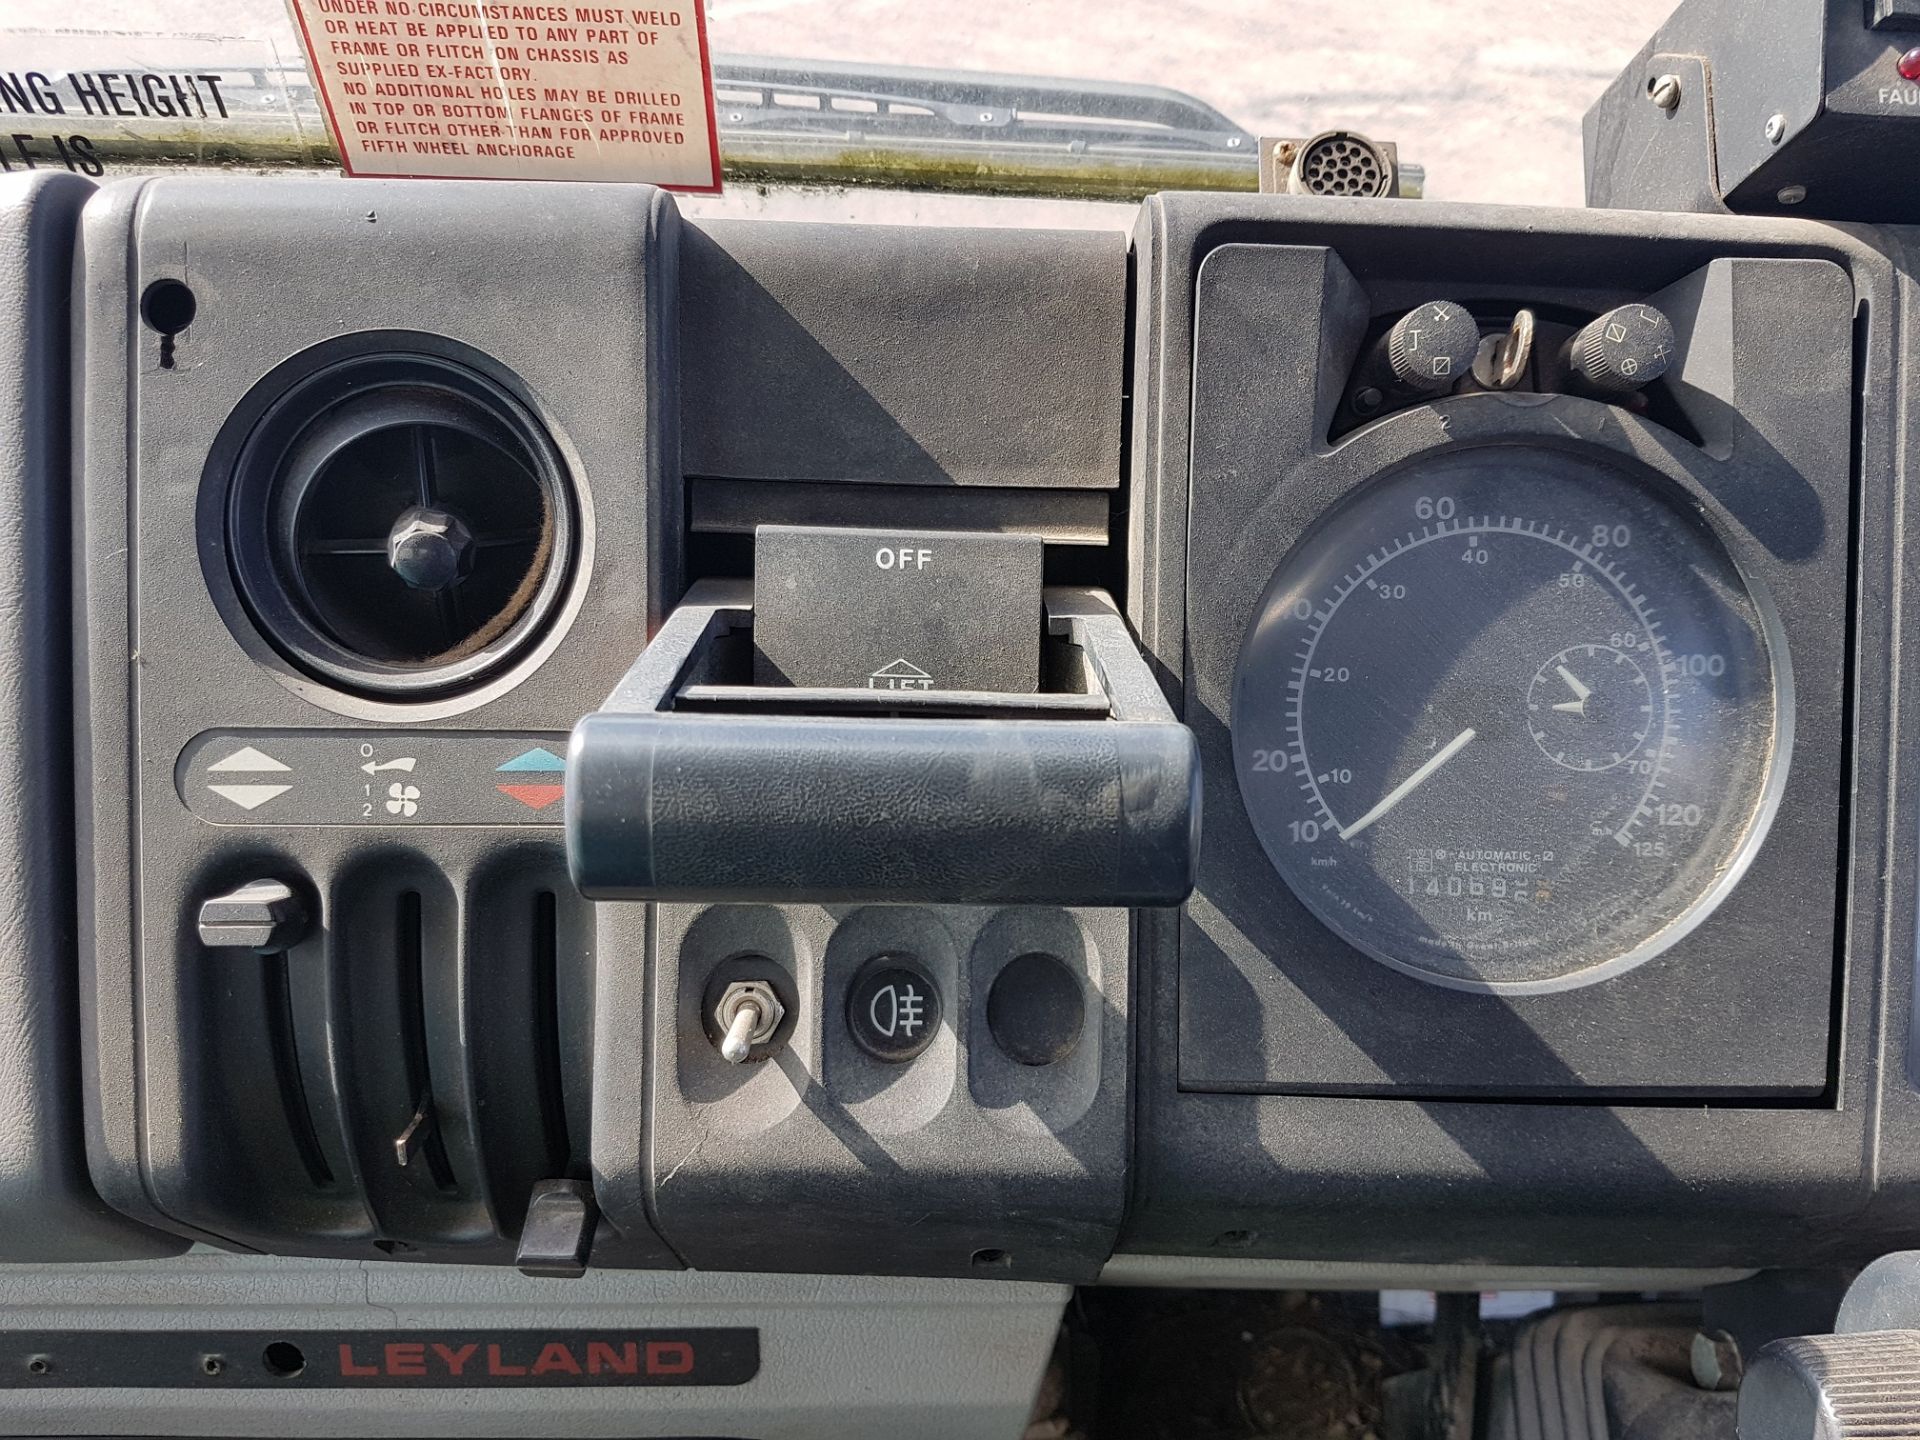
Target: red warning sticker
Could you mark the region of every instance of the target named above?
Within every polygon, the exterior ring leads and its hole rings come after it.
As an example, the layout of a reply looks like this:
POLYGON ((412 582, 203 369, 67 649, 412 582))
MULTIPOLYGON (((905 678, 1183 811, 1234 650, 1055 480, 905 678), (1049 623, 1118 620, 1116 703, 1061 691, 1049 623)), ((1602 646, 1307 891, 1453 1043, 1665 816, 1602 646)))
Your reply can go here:
POLYGON ((652 182, 675 190, 712 193, 721 188, 712 78, 702 0, 657 0, 662 9, 555 0, 291 0, 346 173, 362 177, 535 179, 652 182))

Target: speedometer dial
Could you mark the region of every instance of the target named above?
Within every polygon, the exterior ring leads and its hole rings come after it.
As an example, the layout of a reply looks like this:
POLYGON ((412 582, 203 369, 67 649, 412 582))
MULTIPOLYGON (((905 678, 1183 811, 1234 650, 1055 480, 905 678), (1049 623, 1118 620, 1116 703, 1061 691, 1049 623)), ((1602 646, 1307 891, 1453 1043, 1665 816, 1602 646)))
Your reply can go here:
POLYGON ((1738 876, 1785 768, 1785 665, 1760 606, 1707 526, 1655 492, 1661 483, 1573 453, 1505 447, 1453 454, 1368 485, 1309 533, 1277 570, 1244 640, 1234 691, 1233 742, 1237 778, 1256 832, 1282 879, 1320 920, 1365 954, 1443 985, 1504 990, 1548 990, 1589 983, 1652 957, 1697 923, 1738 876))

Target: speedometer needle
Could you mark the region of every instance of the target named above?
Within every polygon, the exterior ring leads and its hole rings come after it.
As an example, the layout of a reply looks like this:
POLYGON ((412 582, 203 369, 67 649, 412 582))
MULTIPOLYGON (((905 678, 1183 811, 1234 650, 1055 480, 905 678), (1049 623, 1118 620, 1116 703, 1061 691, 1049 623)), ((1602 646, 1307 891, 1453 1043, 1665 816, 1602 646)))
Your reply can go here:
POLYGON ((1387 815, 1474 739, 1477 731, 1470 727, 1463 731, 1426 761, 1353 824, 1341 829, 1339 834, 1342 841, 1350 840, 1387 815))

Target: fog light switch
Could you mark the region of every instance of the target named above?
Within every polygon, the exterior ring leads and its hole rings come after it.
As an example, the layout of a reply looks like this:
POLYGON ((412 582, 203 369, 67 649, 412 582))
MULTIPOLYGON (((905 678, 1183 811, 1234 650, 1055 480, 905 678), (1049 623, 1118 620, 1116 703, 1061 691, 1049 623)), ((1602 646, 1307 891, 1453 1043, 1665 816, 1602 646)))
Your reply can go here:
POLYGON ((756 684, 903 692, 945 690, 1032 693, 1038 688, 1043 544, 1038 537, 979 533, 760 526, 755 543, 754 630, 756 684))
POLYGON ((902 1064, 915 1058, 929 1047, 939 1028, 942 1010, 939 990, 927 973, 905 956, 879 956, 864 969, 851 988, 848 999, 848 1025, 854 1040, 872 1056, 888 1064, 902 1064))

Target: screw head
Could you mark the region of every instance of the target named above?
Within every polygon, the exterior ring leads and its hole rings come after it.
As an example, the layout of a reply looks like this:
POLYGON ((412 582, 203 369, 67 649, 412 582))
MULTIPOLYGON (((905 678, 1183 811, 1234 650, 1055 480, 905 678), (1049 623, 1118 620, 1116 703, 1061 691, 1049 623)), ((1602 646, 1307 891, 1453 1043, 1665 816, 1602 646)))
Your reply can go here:
POLYGON ((407 584, 416 589, 435 591, 447 588, 466 576, 472 567, 475 539, 465 522, 448 511, 426 506, 411 506, 395 520, 388 536, 387 551, 390 568, 407 584))
POLYGON ((1785 114, 1777 113, 1768 118, 1765 123, 1764 134, 1769 143, 1778 145, 1785 136, 1787 124, 1785 114))
POLYGON ((1650 101, 1658 108, 1670 112, 1676 110, 1682 98, 1682 85, 1678 76, 1671 74, 1665 74, 1658 77, 1651 83, 1648 93, 1650 101))
POLYGON ((1690 1346, 1690 1369, 1696 1385, 1701 1389, 1711 1391, 1731 1391, 1739 1388, 1744 1369, 1742 1356, 1738 1344, 1728 1332, 1717 1331, 1695 1333, 1690 1346))
POLYGON ((1777 193, 1776 198, 1779 204, 1789 206, 1798 205, 1806 199, 1808 192, 1806 186, 1801 184, 1791 184, 1781 188, 1777 193))

